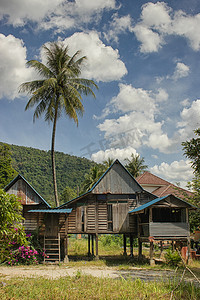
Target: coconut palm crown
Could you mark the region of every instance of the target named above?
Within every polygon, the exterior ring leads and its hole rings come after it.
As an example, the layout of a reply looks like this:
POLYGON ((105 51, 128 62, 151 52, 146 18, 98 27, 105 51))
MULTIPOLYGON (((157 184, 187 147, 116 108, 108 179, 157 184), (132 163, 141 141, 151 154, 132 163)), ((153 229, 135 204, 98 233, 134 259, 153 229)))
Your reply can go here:
POLYGON ((93 80, 84 79, 80 77, 82 64, 86 60, 86 56, 80 57, 80 51, 77 51, 72 57, 68 53, 69 47, 60 42, 53 42, 43 46, 43 49, 46 61, 45 64, 36 60, 31 60, 27 62, 27 66, 35 69, 39 75, 39 79, 21 84, 19 88, 19 92, 30 94, 31 96, 25 108, 25 110, 36 106, 33 116, 33 121, 45 113, 45 120, 53 123, 52 139, 51 146, 52 167, 54 188, 55 200, 56 206, 59 206, 56 177, 55 162, 55 155, 54 151, 55 145, 55 136, 57 120, 61 116, 63 111, 69 118, 73 119, 78 127, 78 115, 82 115, 84 111, 81 95, 91 95, 95 98, 95 95, 92 89, 98 87, 93 80))

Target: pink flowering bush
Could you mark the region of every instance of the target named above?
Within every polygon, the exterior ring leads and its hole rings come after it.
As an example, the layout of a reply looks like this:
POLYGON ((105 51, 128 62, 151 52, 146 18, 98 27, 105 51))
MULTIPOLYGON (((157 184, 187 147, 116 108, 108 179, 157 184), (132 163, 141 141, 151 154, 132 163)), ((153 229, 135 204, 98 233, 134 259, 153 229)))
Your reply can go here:
POLYGON ((7 263, 10 265, 25 264, 25 265, 36 264, 38 263, 38 255, 39 255, 38 251, 37 251, 30 246, 21 246, 15 250, 11 250, 10 254, 8 257, 7 263))

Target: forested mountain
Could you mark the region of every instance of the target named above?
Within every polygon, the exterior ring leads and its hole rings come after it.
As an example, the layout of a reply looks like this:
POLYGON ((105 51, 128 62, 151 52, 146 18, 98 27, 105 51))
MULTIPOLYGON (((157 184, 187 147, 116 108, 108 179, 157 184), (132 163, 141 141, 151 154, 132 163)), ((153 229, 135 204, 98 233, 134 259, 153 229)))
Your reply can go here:
MULTIPOLYGON (((54 205, 54 198, 53 187, 51 161, 51 151, 46 151, 23 146, 9 145, 11 149, 12 163, 14 169, 26 179, 36 190, 45 200, 54 205)), ((76 193, 78 188, 81 189, 81 185, 84 179, 85 174, 89 172, 90 168, 96 164, 88 159, 69 155, 61 152, 55 152, 56 162, 56 170, 58 189, 59 194, 61 194, 66 186, 72 188, 76 193)))

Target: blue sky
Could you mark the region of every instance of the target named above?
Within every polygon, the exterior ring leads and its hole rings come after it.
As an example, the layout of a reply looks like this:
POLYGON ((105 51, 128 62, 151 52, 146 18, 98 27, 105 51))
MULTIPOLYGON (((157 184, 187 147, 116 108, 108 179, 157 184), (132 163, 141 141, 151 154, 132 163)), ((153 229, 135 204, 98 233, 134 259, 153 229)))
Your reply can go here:
POLYGON ((33 70, 26 68, 26 62, 30 59, 43 60, 41 46, 45 43, 61 40, 68 46, 70 55, 79 49, 88 59, 82 70, 82 76, 94 80, 99 86, 95 100, 91 98, 82 98, 85 109, 84 117, 80 118, 78 127, 64 116, 59 119, 56 136, 56 150, 79 156, 83 156, 101 162, 109 157, 117 158, 122 162, 132 154, 138 154, 143 157, 151 172, 173 183, 179 182, 183 188, 187 181, 191 180, 193 175, 189 162, 183 155, 181 143, 193 137, 193 130, 199 127, 200 105, 200 89, 199 85, 200 71, 200 4, 198 0, 161 1, 117 0, 78 0, 74 1, 58 0, 9 0, 11 1, 0 1, 0 141, 20 145, 49 150, 51 141, 52 124, 45 123, 43 118, 37 120, 33 123, 33 110, 24 111, 28 98, 24 95, 18 94, 18 88, 21 83, 31 80, 35 77, 33 70))

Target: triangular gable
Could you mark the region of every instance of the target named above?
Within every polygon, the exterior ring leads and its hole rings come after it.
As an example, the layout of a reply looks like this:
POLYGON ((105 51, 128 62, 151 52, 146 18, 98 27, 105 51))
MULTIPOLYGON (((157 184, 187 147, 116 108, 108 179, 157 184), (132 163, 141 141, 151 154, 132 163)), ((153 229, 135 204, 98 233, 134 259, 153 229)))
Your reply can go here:
POLYGON ((57 208, 61 208, 85 197, 92 193, 93 194, 105 194, 109 193, 114 194, 133 194, 139 192, 144 191, 143 189, 129 172, 119 161, 120 160, 115 160, 115 161, 105 172, 89 191, 65 203, 57 208))
POLYGON ((186 207, 192 209, 196 209, 196 207, 185 201, 171 194, 170 195, 164 196, 160 198, 157 198, 136 208, 128 212, 131 214, 131 213, 133 214, 142 212, 144 209, 149 208, 154 205, 160 203, 164 202, 162 201, 173 200, 177 205, 177 207, 186 207))
POLYGON ((28 189, 26 189, 26 193, 29 193, 27 192, 31 191, 33 196, 37 198, 37 202, 40 202, 36 204, 38 204, 42 203, 46 206, 50 208, 51 207, 39 194, 28 182, 22 175, 18 174, 4 189, 6 192, 14 194, 17 196, 18 196, 17 186, 17 182, 20 180, 22 180, 28 187, 28 189))
POLYGON ((143 191, 143 189, 134 178, 128 171, 119 161, 120 160, 115 160, 115 161, 107 170, 103 175, 92 188, 90 191, 91 192, 95 194, 105 194, 109 193, 114 194, 131 194, 143 191))

